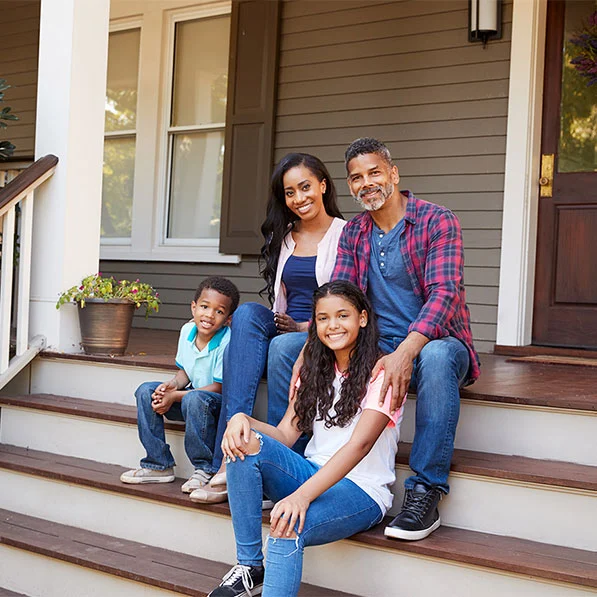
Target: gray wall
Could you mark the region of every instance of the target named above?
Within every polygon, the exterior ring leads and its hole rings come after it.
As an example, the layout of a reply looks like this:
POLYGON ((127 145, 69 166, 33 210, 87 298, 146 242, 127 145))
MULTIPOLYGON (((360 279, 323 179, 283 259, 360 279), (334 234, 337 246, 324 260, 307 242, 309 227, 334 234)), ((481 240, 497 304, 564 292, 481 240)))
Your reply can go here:
POLYGON ((5 79, 13 87, 5 92, 5 104, 11 107, 13 113, 19 116, 19 121, 9 122, 7 129, 0 129, 0 140, 10 140, 16 147, 14 157, 32 157, 34 152, 35 118, 37 87, 37 64, 38 60, 40 0, 5 1, 0 4, 0 21, 0 77, 5 79))
MULTIPOLYGON (((463 228, 466 258, 465 279, 475 341, 479 351, 490 352, 495 344, 500 250, 512 2, 504 5, 504 39, 492 42, 485 48, 467 41, 467 0, 446 1, 410 0, 392 2, 329 2, 293 1, 284 3, 283 12, 275 150, 276 161, 287 152, 297 150, 315 153, 327 164, 341 196, 341 207, 347 218, 358 211, 347 190, 342 157, 346 145, 359 136, 376 136, 388 144, 400 169, 402 189, 410 189, 419 197, 451 208, 459 217, 463 228)), ((137 316, 136 326, 176 330, 187 317, 188 304, 199 279, 214 272, 230 277, 239 287, 245 300, 255 300, 262 283, 258 278, 256 258, 246 258, 240 266, 195 264, 102 262, 102 270, 123 277, 141 277, 159 288, 165 303, 159 315, 146 320, 137 316)))

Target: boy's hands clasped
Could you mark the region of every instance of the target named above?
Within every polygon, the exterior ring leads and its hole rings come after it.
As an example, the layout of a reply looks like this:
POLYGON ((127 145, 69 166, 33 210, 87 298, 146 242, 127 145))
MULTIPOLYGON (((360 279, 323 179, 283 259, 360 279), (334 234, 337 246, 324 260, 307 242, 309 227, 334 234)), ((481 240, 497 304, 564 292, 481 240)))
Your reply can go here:
POLYGON ((159 385, 152 395, 152 409, 158 414, 163 415, 169 410, 175 400, 175 393, 179 391, 176 380, 173 379, 169 381, 159 385))

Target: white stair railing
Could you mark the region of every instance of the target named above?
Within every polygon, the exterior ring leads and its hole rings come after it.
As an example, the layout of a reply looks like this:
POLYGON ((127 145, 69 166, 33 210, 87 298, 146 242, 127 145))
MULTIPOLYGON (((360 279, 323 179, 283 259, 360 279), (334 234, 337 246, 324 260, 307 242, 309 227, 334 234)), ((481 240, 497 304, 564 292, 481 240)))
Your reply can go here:
POLYGON ((42 335, 29 339, 29 319, 32 233, 34 190, 54 173, 58 160, 57 156, 47 155, 23 170, 0 170, 0 223, 2 234, 0 270, 0 389, 21 371, 45 346, 45 339, 42 335), (14 353, 11 359, 11 325, 14 313, 16 313, 16 343, 14 353), (15 246, 18 246, 18 258, 15 260, 15 246), (17 283, 13 293, 13 282, 16 276, 17 283), (17 209, 20 214, 17 228, 17 209), (18 237, 18 245, 14 242, 18 237))

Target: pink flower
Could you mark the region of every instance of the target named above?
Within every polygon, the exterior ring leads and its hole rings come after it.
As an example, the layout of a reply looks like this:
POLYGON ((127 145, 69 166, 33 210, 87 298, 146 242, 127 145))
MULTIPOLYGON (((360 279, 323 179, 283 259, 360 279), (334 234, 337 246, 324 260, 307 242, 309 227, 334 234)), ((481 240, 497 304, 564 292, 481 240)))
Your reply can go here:
POLYGON ((132 293, 137 293, 138 291, 138 289, 134 288, 133 287, 132 293))
POLYGON ((84 288, 84 286, 80 286, 79 289, 79 290, 83 290, 84 288))
POLYGON ((155 296, 158 297, 159 297, 159 293, 156 292, 155 296))

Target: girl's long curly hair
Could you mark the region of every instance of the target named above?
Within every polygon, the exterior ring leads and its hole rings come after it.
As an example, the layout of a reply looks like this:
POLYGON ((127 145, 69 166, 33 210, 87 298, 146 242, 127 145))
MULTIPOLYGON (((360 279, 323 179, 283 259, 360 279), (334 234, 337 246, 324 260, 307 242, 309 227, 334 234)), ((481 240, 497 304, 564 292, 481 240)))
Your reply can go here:
POLYGON ((369 301, 365 295, 357 286, 345 281, 335 281, 322 285, 314 294, 312 317, 300 375, 301 384, 298 390, 295 406, 298 427, 302 432, 311 433, 315 420, 323 420, 327 428, 334 426, 346 427, 355 416, 366 393, 372 369, 382 354, 378 346, 379 334, 376 323, 376 318, 369 301), (335 403, 334 414, 330 413, 334 398, 333 382, 335 377, 335 353, 321 342, 317 334, 316 319, 316 311, 318 300, 331 295, 340 296, 353 305, 359 314, 364 310, 368 316, 367 326, 359 328, 356 344, 350 356, 348 370, 341 386, 340 399, 335 403))
POLYGON ((337 205, 337 196, 334 184, 324 164, 315 156, 304 153, 289 153, 279 161, 272 175, 271 184, 271 192, 266 211, 266 218, 260 229, 265 241, 262 247, 259 262, 261 274, 265 280, 266 286, 260 291, 261 295, 266 294, 271 306, 274 301, 274 287, 279 256, 283 240, 286 235, 300 218, 287 207, 283 179, 286 172, 295 167, 303 165, 321 182, 326 180, 326 189, 323 195, 323 203, 326 213, 333 217, 344 218, 337 205))

